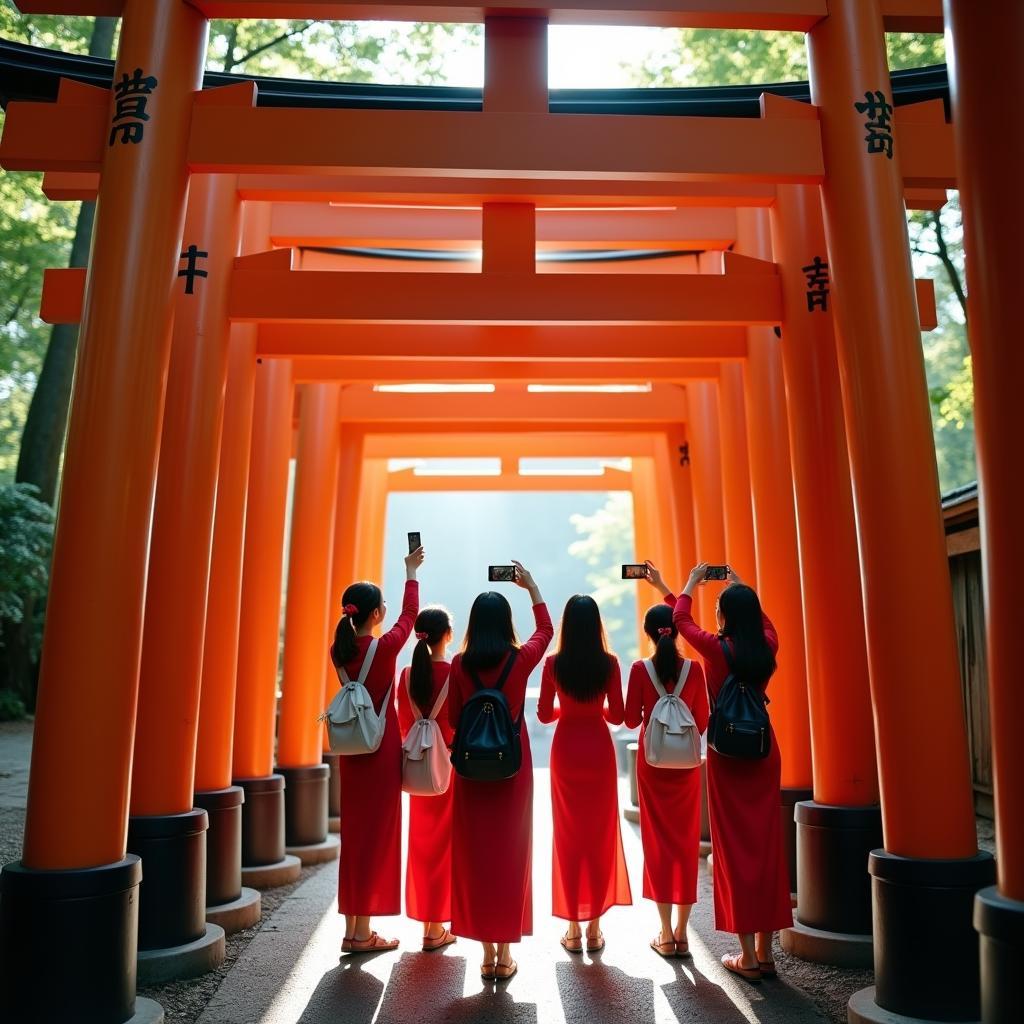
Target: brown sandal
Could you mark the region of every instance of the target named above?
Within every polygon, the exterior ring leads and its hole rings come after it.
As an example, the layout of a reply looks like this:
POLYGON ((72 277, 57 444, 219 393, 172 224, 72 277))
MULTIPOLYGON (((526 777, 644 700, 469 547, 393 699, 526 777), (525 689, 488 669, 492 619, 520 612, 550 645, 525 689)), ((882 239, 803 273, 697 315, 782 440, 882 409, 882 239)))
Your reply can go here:
POLYGON ((659 934, 652 939, 649 944, 651 948, 662 957, 667 958, 674 956, 676 951, 676 944, 674 940, 662 942, 659 934))
POLYGON ((777 978, 777 969, 775 961, 759 961, 758 965, 763 978, 777 978))
POLYGON ((692 958, 692 954, 689 948, 688 940, 680 941, 676 940, 676 949, 675 954, 677 958, 686 959, 692 958))
POLYGON ((745 968, 741 966, 742 958, 742 954, 735 954, 731 955, 723 955, 721 961, 724 967, 729 971, 739 976, 752 983, 756 983, 760 981, 762 976, 760 967, 750 968, 745 968))
POLYGON ((582 935, 571 937, 566 932, 560 939, 561 946, 569 953, 579 954, 583 952, 583 942, 582 935))
POLYGON ((511 979, 518 971, 518 964, 514 959, 508 964, 504 964, 499 961, 495 963, 495 968, 494 979, 497 981, 505 981, 511 979))
POLYGON ((589 953, 594 953, 602 951, 606 945, 605 936, 604 938, 603 932, 599 931, 596 941, 592 941, 589 935, 587 938, 586 951, 589 953))
POLYGON ((342 953, 358 953, 395 950, 399 945, 399 939, 385 940, 375 930, 368 938, 361 940, 350 938, 343 939, 342 948, 342 953))
POLYGON ((480 968, 482 981, 495 981, 495 961, 482 963, 480 968))
POLYGON ((435 951, 446 946, 456 942, 456 938, 446 926, 441 935, 435 938, 424 937, 422 945, 422 951, 427 952, 435 951))

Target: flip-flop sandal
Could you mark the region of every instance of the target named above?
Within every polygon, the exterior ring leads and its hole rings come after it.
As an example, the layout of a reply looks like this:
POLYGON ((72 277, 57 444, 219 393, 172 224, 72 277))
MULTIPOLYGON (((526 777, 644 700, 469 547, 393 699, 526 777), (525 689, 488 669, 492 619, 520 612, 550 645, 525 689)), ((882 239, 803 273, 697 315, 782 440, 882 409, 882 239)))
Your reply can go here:
POLYGON ((385 940, 375 930, 366 940, 359 940, 352 938, 349 942, 349 947, 345 950, 343 941, 343 952, 351 954, 388 951, 398 948, 399 944, 399 939, 385 940))
POLYGON ((456 942, 456 938, 448 928, 445 928, 441 935, 435 938, 424 937, 422 945, 422 951, 427 952, 435 951, 456 942))
POLYGON ((582 936, 571 937, 566 933, 561 937, 560 942, 561 945, 568 953, 579 954, 583 952, 583 945, 582 936))
POLYGON ((496 979, 494 962, 482 963, 480 969, 482 981, 495 981, 496 979))
POLYGON ((664 958, 668 958, 674 956, 676 951, 676 943, 673 941, 660 942, 660 935, 654 937, 649 944, 651 949, 664 958))
POLYGON ((680 942, 676 940, 676 949, 675 954, 677 958, 684 959, 692 959, 692 954, 688 945, 688 941, 680 942))
POLYGON ((759 967, 762 977, 767 978, 774 978, 778 977, 776 963, 773 961, 759 961, 759 967))
POLYGON ((504 964, 496 961, 494 979, 497 981, 507 981, 516 975, 518 971, 518 964, 514 959, 508 964, 504 964), (507 970, 508 973, 499 973, 507 970))
POLYGON ((721 959, 722 965, 729 971, 739 976, 752 983, 756 983, 760 982, 762 975, 759 967, 755 968, 745 968, 741 966, 742 957, 738 954, 732 955, 723 955, 721 959))
POLYGON ((352 951, 352 946, 353 938, 347 936, 342 939, 341 949, 341 953, 347 953, 352 951))
POLYGON ((587 938, 586 951, 589 953, 594 953, 602 951, 606 945, 605 937, 603 936, 603 932, 598 932, 597 942, 592 942, 589 936, 587 938))

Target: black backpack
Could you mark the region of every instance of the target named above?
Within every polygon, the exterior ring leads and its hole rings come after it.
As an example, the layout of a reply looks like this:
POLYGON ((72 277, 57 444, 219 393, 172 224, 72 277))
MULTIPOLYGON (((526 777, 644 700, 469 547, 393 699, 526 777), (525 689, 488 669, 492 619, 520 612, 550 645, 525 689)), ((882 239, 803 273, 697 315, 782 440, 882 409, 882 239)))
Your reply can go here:
POLYGON ((770 702, 762 690, 746 683, 735 674, 731 653, 725 639, 719 638, 729 672, 712 707, 707 733, 708 746, 720 755, 740 759, 764 759, 771 751, 771 728, 766 706, 770 702))
POLYGON ((463 704, 452 748, 452 764, 456 773, 465 778, 476 781, 499 781, 513 777, 520 769, 522 757, 520 736, 522 713, 513 721, 503 689, 519 651, 513 647, 498 680, 493 687, 484 687, 473 671, 465 670, 477 689, 463 704))

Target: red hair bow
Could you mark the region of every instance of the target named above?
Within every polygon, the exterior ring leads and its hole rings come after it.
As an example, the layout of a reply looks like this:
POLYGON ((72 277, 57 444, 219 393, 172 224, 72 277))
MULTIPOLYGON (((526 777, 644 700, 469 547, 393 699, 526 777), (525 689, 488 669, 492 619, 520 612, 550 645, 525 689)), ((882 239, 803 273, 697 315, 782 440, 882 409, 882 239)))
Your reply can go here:
POLYGON ((661 627, 658 631, 659 637, 671 635, 673 631, 671 627, 661 627))
POLYGON ((346 615, 351 616, 358 614, 359 609, 356 605, 352 604, 347 604, 343 606, 343 610, 346 615))
POLYGON ((416 632, 415 635, 418 640, 425 640, 429 637, 427 632, 416 632))

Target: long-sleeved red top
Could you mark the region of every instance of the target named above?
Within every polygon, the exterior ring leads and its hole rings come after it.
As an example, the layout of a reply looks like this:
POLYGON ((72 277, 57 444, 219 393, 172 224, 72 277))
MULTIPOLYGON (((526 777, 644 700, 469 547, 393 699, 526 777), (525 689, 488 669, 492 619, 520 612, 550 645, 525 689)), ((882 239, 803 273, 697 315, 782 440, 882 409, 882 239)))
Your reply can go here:
MULTIPOLYGON (((723 683, 730 673, 721 645, 719 635, 708 632, 696 624, 692 617, 692 598, 684 593, 677 601, 673 615, 673 621, 678 631, 689 644, 702 655, 708 688, 712 701, 716 698, 723 683)), ((766 641, 773 652, 777 654, 779 647, 777 631, 767 615, 762 611, 763 627, 766 641)), ((727 644, 731 645, 729 638, 725 638, 727 644)), ((765 681, 764 688, 768 687, 765 681)))
POLYGON ((554 667, 555 658, 552 654, 544 662, 537 714, 540 723, 548 724, 562 717, 602 717, 612 725, 620 725, 623 721, 624 709, 620 667, 617 659, 609 655, 609 667, 604 693, 592 700, 581 701, 564 692, 558 685, 554 667), (554 707, 556 694, 558 698, 558 707, 554 707))
MULTIPOLYGON (((554 635, 553 626, 546 605, 540 603, 533 606, 535 622, 535 633, 520 647, 516 660, 503 689, 510 712, 514 721, 520 714, 524 705, 528 677, 543 656, 554 635)), ((449 721, 453 728, 457 728, 463 705, 476 688, 474 683, 462 667, 462 653, 455 655, 452 662, 448 702, 449 721)), ((505 663, 504 657, 496 666, 476 672, 477 676, 484 686, 489 686, 496 682, 505 663)))

